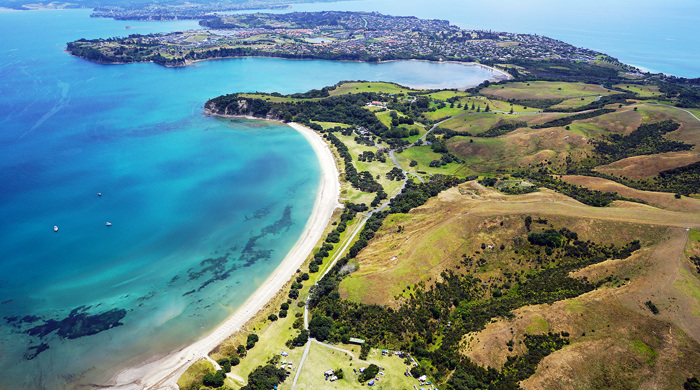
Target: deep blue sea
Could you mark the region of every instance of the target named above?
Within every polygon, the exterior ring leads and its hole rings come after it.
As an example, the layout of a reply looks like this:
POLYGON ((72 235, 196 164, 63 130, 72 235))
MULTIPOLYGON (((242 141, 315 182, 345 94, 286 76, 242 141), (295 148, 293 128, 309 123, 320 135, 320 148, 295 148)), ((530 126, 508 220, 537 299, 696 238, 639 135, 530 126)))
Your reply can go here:
POLYGON ((287 126, 258 121, 216 119, 201 113, 206 99, 237 91, 300 92, 346 80, 387 80, 415 86, 444 87, 474 85, 493 75, 479 67, 419 62, 397 62, 381 64, 269 59, 233 59, 202 62, 187 68, 165 68, 154 64, 98 65, 67 55, 64 43, 78 39, 197 28, 196 22, 129 22, 89 18, 89 10, 0 12, 0 260, 0 389, 60 389, 70 384, 102 383, 120 368, 189 344, 224 321, 275 269, 300 235, 312 209, 320 176, 318 161, 304 138, 287 126), (123 324, 75 339, 71 329, 107 312, 123 324))

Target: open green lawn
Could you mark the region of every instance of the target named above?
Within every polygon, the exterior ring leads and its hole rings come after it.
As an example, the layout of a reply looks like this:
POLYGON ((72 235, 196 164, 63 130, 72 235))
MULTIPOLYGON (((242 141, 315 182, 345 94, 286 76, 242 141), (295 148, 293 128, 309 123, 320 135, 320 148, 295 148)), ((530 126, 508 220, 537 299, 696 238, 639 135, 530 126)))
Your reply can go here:
POLYGON ((476 113, 457 117, 443 123, 439 126, 460 132, 467 132, 475 136, 476 136, 488 130, 501 120, 510 122, 525 121, 534 114, 516 114, 484 113, 476 113))
POLYGON ((428 120, 436 121, 466 113, 466 111, 462 108, 455 107, 451 109, 449 105, 446 107, 432 111, 425 112, 423 115, 428 120))
POLYGON ((331 96, 364 92, 370 92, 394 94, 405 94, 413 90, 406 88, 404 88, 392 83, 374 82, 366 82, 362 83, 346 83, 329 92, 331 96))
POLYGON ((591 103, 595 102, 598 96, 588 96, 586 97, 579 97, 568 99, 556 105, 552 106, 552 108, 571 108, 583 106, 591 103))
POLYGON ((337 127, 346 128, 353 127, 351 126, 343 123, 333 122, 327 122, 313 121, 311 122, 316 123, 322 126, 324 130, 337 127))
POLYGON ((301 99, 286 97, 280 97, 272 96, 256 93, 244 93, 239 95, 240 97, 247 98, 260 99, 276 103, 286 103, 299 101, 306 100, 319 100, 317 99, 301 99))
MULTIPOLYGON (((298 332, 292 329, 292 325, 296 318, 295 313, 303 313, 303 308, 298 307, 295 301, 289 307, 287 318, 281 318, 273 322, 266 320, 263 325, 257 325, 254 331, 261 339, 251 350, 247 351, 247 356, 243 358, 238 366, 232 367, 232 373, 246 379, 250 373, 258 366, 284 351, 288 352, 289 356, 281 358, 288 362, 293 362, 294 367, 298 366, 303 352, 303 348, 298 348, 291 349, 286 347, 285 342, 295 336, 298 332)), ((311 285, 310 281, 305 281, 305 287, 300 292, 301 297, 306 295, 311 285)), ((211 358, 218 359, 218 357, 213 353, 211 358)))
MULTIPOLYGON (((301 390, 324 389, 356 389, 367 387, 357 381, 358 375, 353 371, 353 367, 359 372, 360 368, 374 364, 384 368, 377 376, 379 379, 372 388, 378 389, 409 390, 420 383, 412 377, 406 377, 404 373, 408 367, 401 358, 394 356, 381 356, 381 349, 373 349, 366 361, 361 361, 357 358, 359 355, 357 346, 353 348, 354 357, 340 351, 312 342, 309 353, 300 373, 296 388, 301 390), (323 372, 329 370, 343 369, 344 378, 335 382, 326 381, 323 372)), ((280 387, 280 389, 290 389, 294 378, 290 376, 280 387)), ((342 349, 348 349, 348 345, 339 344, 338 347, 342 349)))
POLYGON ((614 85, 616 88, 620 88, 624 90, 633 92, 637 93, 641 97, 650 97, 663 96, 664 94, 660 92, 659 88, 657 86, 649 85, 624 84, 623 84, 614 85))
POLYGON ((494 85, 481 90, 482 94, 495 97, 502 99, 558 99, 562 98, 566 99, 579 97, 607 95, 618 92, 607 90, 599 85, 580 83, 537 81, 532 82, 514 82, 501 85, 494 85))
POLYGON ((432 151, 429 146, 415 146, 405 150, 401 153, 394 153, 394 155, 401 166, 405 170, 421 176, 426 176, 426 174, 417 173, 419 171, 431 174, 454 174, 460 176, 464 176, 468 175, 461 164, 453 163, 440 167, 430 167, 429 165, 431 161, 440 159, 441 155, 432 151), (417 161, 418 165, 414 167, 409 166, 411 160, 417 161))
POLYGON ((460 97, 464 97, 471 96, 469 93, 458 91, 447 90, 443 91, 435 92, 425 95, 433 99, 442 100, 444 100, 443 101, 456 96, 460 97))
POLYGON ((384 110, 386 111, 376 112, 375 115, 380 121, 382 123, 386 126, 390 128, 392 119, 391 115, 389 110, 384 110))

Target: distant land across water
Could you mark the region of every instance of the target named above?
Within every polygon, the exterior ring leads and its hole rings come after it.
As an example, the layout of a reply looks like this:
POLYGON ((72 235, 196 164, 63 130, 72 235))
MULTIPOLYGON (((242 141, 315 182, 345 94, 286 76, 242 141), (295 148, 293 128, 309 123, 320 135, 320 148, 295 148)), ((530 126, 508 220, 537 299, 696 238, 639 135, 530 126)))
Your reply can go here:
MULTIPOLYGON (((463 28, 537 34, 561 40, 574 45, 599 51, 617 58, 623 62, 653 72, 660 72, 680 77, 695 78, 700 77, 700 2, 692 0, 672 0, 666 1, 642 0, 633 2, 622 0, 563 1, 557 0, 535 0, 531 1, 503 0, 497 2, 440 0, 428 1, 376 0, 360 0, 328 3, 299 4, 292 6, 292 11, 317 11, 328 10, 351 11, 375 11, 386 14, 424 18, 445 19, 463 28)), ((279 10, 273 12, 290 12, 279 10)))

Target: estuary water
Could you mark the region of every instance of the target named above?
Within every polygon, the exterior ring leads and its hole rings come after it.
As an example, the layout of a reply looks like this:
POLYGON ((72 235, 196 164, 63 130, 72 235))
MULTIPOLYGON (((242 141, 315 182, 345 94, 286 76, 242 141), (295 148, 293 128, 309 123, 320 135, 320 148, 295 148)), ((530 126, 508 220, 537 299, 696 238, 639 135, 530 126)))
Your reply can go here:
POLYGON ((287 126, 260 121, 226 120, 204 116, 201 110, 206 99, 235 91, 300 92, 348 80, 386 80, 414 86, 443 87, 474 85, 493 76, 488 69, 452 64, 434 64, 423 62, 364 63, 267 59, 232 59, 203 62, 187 68, 165 68, 154 64, 98 65, 67 55, 64 44, 70 40, 197 28, 196 22, 129 22, 89 18, 89 10, 0 12, 0 130, 0 389, 57 389, 104 382, 119 369, 187 345, 225 321, 277 267, 301 233, 313 207, 321 169, 306 139, 287 126))

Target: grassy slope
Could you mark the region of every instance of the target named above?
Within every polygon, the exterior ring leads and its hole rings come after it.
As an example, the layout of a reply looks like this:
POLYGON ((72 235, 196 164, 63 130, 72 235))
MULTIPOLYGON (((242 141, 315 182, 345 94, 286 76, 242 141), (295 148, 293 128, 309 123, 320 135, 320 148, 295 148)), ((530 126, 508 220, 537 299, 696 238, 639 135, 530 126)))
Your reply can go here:
POLYGON ((608 90, 598 85, 579 83, 537 81, 535 82, 515 82, 504 85, 495 85, 481 90, 481 94, 507 100, 508 99, 565 99, 605 95, 618 92, 608 90))
POLYGON ((518 309, 514 320, 500 320, 488 325, 485 330, 466 336, 464 352, 478 363, 500 368, 507 355, 523 352, 518 342, 527 333, 568 331, 571 335, 572 344, 546 358, 540 365, 536 374, 522 385, 526 388, 624 388, 628 387, 677 388, 689 376, 698 374, 700 357, 700 282, 676 254, 682 252, 686 225, 700 227, 700 213, 681 213, 621 202, 604 209, 588 207, 558 194, 544 190, 539 193, 517 196, 503 196, 474 184, 468 184, 459 189, 448 190, 411 213, 390 216, 370 244, 358 257, 359 269, 341 283, 341 293, 350 299, 371 303, 393 304, 408 286, 421 281, 429 283, 445 268, 457 264, 463 253, 486 259, 486 265, 470 269, 484 281, 498 280, 504 270, 519 271, 518 256, 512 252, 511 238, 525 233, 523 215, 543 215, 548 221, 547 225, 533 224, 533 230, 544 229, 550 225, 567 227, 579 233, 580 239, 619 244, 640 238, 644 248, 629 259, 604 262, 577 272, 575 276, 595 281, 612 274, 618 276, 600 289, 571 300, 518 309), (655 317, 642 303, 651 298, 663 312, 655 317), (505 343, 513 338, 516 343, 516 351, 508 351, 505 343), (482 250, 480 244, 493 245, 493 249, 482 250), (403 234, 396 233, 398 225, 403 226, 403 234))
POLYGON ((392 83, 383 83, 379 82, 375 83, 368 82, 364 83, 346 83, 338 87, 330 92, 331 96, 354 93, 364 92, 368 92, 401 94, 405 94, 414 90, 408 88, 404 88, 392 83))
MULTIPOLYGON (((639 104, 636 115, 641 115, 641 123, 656 122, 671 119, 681 123, 681 128, 667 135, 668 138, 694 144, 695 148, 689 151, 667 153, 632 157, 617 161, 595 169, 606 174, 620 175, 634 179, 646 178, 655 175, 664 170, 670 169, 700 161, 700 122, 685 112, 674 108, 649 104, 639 104)), ((633 107, 627 107, 622 110, 633 110, 633 107)))
POLYGON ((180 390, 194 390, 198 389, 202 382, 203 377, 208 373, 214 373, 215 371, 213 364, 207 360, 201 359, 190 366, 182 375, 178 380, 177 383, 180 390))

